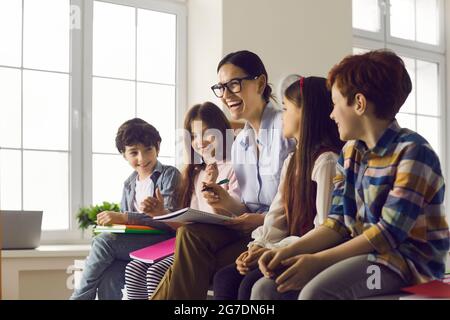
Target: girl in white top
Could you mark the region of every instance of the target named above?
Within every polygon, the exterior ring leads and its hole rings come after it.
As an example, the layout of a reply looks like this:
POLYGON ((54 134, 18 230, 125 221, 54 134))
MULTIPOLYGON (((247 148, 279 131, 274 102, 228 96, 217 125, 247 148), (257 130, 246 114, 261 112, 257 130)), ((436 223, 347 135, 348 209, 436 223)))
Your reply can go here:
POLYGON ((254 283, 263 276, 257 266, 258 259, 266 251, 273 248, 286 246, 295 241, 300 237, 324 222, 331 205, 331 195, 333 188, 333 181, 338 154, 344 143, 340 141, 336 124, 329 118, 332 108, 331 95, 326 86, 326 79, 315 77, 297 77, 296 81, 285 90, 283 100, 284 107, 283 122, 283 135, 287 138, 294 138, 298 141, 296 150, 287 157, 282 169, 278 191, 264 220, 264 224, 252 232, 253 241, 249 242, 248 249, 238 256, 235 263, 220 270, 214 277, 214 294, 216 300, 250 300, 251 289, 254 283))
MULTIPOLYGON (((179 187, 178 194, 178 202, 180 207, 190 207, 198 210, 231 216, 231 212, 240 213, 235 211, 235 207, 240 203, 240 191, 237 179, 232 164, 227 160, 230 155, 231 143, 225 144, 226 131, 231 129, 230 123, 220 108, 209 101, 192 107, 185 116, 185 148, 188 154, 188 161, 182 173, 182 182, 179 187), (232 199, 232 207, 212 208, 205 198, 204 188, 207 184, 216 183, 224 180, 229 181, 220 185, 232 199)), ((148 264, 134 259, 127 265, 125 275, 127 295, 128 299, 148 299, 153 293, 166 271, 171 265, 174 259, 173 255, 153 264, 148 264)), ((181 224, 170 223, 171 227, 175 228, 181 224)))

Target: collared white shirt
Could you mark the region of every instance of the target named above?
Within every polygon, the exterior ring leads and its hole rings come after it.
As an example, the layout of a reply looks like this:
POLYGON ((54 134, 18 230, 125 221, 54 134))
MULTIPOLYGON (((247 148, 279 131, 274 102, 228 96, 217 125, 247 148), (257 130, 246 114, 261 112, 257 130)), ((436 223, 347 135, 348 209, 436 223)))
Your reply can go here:
POLYGON ((241 192, 241 200, 251 212, 267 212, 277 192, 281 171, 284 161, 290 152, 294 151, 295 145, 295 139, 284 139, 282 128, 282 110, 276 108, 271 101, 265 107, 262 117, 260 129, 256 137, 255 132, 248 122, 243 129, 238 135, 232 146, 232 162, 241 192), (259 148, 259 159, 258 156, 258 146, 259 148))

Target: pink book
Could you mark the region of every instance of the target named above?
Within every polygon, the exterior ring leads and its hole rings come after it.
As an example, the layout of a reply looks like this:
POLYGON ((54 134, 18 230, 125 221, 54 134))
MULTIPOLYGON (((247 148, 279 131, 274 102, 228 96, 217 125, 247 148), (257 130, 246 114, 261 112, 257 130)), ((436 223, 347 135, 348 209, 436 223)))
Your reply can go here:
POLYGON ((174 253, 176 237, 169 239, 147 247, 134 251, 129 254, 130 258, 142 261, 146 263, 154 263, 167 257, 174 253))

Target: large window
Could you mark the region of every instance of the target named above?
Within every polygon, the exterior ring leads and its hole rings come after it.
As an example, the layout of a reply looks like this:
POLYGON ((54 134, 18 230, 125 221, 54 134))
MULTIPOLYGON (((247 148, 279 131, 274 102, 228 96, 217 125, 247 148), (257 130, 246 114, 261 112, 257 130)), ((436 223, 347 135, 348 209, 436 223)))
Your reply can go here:
POLYGON ((0 5, 0 193, 0 209, 44 209, 43 224, 44 230, 68 229, 70 225, 69 208, 69 182, 70 129, 69 122, 70 74, 69 59, 70 21, 69 16, 70 4, 69 0, 1 0, 0 5))
POLYGON ((159 130, 162 138, 160 161, 164 163, 174 165, 175 147, 175 138, 176 80, 175 76, 176 66, 176 15, 102 2, 94 1, 93 16, 92 124, 94 129, 92 137, 93 189, 93 202, 98 203, 110 199, 120 199, 123 185, 121 182, 130 174, 131 168, 117 152, 115 145, 115 133, 122 122, 133 117, 140 117, 152 124, 159 130))
POLYGON ((180 125, 179 115, 184 114, 185 102, 185 73, 186 21, 184 4, 177 1, 127 0, 0 0, 0 101, 0 210, 44 210, 43 240, 79 240, 75 215, 79 207, 103 202, 120 202, 123 183, 132 170, 116 150, 114 142, 116 132, 120 124, 133 117, 140 117, 154 125, 160 132, 163 141, 160 153, 160 161, 167 164, 175 164, 175 128, 180 125))
POLYGON ((397 118, 400 125, 416 131, 426 138, 440 158, 445 175, 450 168, 446 168, 446 160, 448 152, 445 141, 446 133, 449 129, 446 120, 445 62, 446 55, 444 43, 444 4, 442 0, 353 0, 354 53, 358 53, 373 49, 388 48, 393 50, 402 57, 405 63, 413 84, 413 89, 407 101, 401 108, 397 118))

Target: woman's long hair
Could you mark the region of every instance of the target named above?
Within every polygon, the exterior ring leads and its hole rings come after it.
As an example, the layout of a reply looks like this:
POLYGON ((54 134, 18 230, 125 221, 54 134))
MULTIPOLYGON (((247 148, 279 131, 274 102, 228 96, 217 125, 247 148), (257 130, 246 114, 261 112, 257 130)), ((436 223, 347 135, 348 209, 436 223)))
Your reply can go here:
POLYGON ((316 184, 311 178, 315 162, 319 155, 328 151, 339 153, 344 143, 340 140, 336 124, 331 120, 329 115, 332 111, 331 93, 327 89, 325 78, 315 77, 306 77, 294 82, 284 92, 285 97, 301 109, 302 114, 300 128, 300 138, 296 149, 289 163, 284 184, 284 204, 290 235, 302 236, 314 227, 314 219, 317 213, 315 202, 316 196, 316 184))
POLYGON ((185 150, 189 159, 182 171, 182 182, 179 187, 178 191, 179 199, 178 203, 182 208, 189 207, 194 189, 194 183, 196 175, 206 166, 201 156, 196 153, 192 147, 192 128, 194 120, 198 120, 202 121, 202 127, 218 130, 222 136, 222 141, 223 149, 215 151, 216 155, 216 159, 227 161, 229 156, 231 155, 231 149, 232 141, 227 141, 227 136, 234 136, 229 134, 231 129, 231 124, 223 112, 218 106, 211 102, 207 102, 195 105, 189 109, 185 117, 184 124, 185 131, 190 134, 190 139, 185 139, 185 150))

